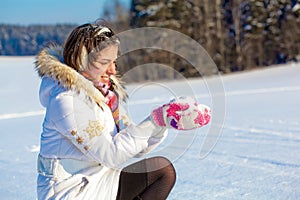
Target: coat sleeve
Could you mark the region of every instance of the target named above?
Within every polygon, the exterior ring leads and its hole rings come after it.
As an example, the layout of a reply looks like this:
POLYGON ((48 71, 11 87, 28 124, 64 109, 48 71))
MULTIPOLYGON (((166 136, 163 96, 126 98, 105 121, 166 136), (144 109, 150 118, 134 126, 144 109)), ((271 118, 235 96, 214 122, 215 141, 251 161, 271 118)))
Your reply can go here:
POLYGON ((114 130, 110 127, 114 126, 108 118, 107 115, 111 115, 109 108, 104 106, 103 110, 99 109, 96 113, 92 105, 88 105, 78 98, 76 98, 72 95, 65 94, 55 97, 50 103, 50 107, 53 109, 48 112, 52 112, 52 119, 58 132, 62 134, 85 155, 90 159, 109 167, 117 167, 144 150, 148 148, 148 142, 152 135, 162 132, 164 128, 156 126, 149 117, 137 125, 132 124, 115 135, 111 133, 114 130))
MULTIPOLYGON (((168 129, 164 128, 160 129, 153 129, 158 132, 153 132, 150 138, 148 139, 147 144, 147 148, 144 149, 140 152, 134 157, 140 157, 150 152, 155 149, 158 145, 162 143, 167 136, 168 134, 168 129)), ((121 130, 126 128, 130 124, 134 124, 134 123, 129 116, 123 105, 121 105, 120 107, 119 105, 120 115, 120 126, 121 130)), ((148 119, 150 122, 150 115, 148 119)))

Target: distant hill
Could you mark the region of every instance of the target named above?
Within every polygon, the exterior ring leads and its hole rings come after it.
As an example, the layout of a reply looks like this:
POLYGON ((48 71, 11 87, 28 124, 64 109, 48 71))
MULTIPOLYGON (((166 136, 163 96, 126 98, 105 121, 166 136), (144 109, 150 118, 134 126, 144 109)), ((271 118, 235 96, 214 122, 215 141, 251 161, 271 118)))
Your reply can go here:
POLYGON ((74 24, 68 24, 46 25, 32 25, 24 26, 14 25, 0 24, 0 55, 17 55, 21 56, 26 55, 35 55, 40 51, 42 47, 49 43, 54 43, 63 44, 66 37, 69 33, 76 25, 74 24))

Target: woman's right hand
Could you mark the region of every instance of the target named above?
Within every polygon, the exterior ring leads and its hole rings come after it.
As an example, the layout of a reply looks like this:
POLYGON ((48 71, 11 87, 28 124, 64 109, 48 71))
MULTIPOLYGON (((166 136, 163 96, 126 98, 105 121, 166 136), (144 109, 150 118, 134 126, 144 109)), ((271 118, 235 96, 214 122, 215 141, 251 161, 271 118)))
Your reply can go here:
POLYGON ((207 106, 202 104, 198 104, 193 98, 189 97, 179 97, 178 99, 174 99, 169 103, 159 107, 153 110, 151 114, 152 121, 157 125, 162 127, 173 128, 179 130, 189 130, 199 128, 209 123, 211 116, 211 109, 207 106))

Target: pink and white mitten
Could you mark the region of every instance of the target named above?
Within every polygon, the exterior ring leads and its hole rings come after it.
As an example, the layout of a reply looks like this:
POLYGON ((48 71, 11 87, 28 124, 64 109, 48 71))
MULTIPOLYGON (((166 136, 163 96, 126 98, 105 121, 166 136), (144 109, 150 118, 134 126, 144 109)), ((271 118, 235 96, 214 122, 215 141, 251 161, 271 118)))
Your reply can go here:
POLYGON ((193 98, 189 97, 180 97, 177 99, 173 99, 170 103, 166 104, 153 110, 151 114, 152 120, 156 125, 179 130, 189 130, 199 128, 209 123, 211 116, 211 111, 209 107, 201 104, 199 105, 193 98))

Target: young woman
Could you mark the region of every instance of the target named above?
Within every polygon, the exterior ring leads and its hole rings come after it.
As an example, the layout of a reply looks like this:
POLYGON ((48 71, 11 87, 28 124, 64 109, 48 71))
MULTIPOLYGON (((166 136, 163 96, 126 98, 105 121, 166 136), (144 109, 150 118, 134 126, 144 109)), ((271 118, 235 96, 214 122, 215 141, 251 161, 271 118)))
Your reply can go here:
POLYGON ((176 175, 174 167, 169 160, 163 157, 156 157, 144 159, 120 170, 120 166, 135 156, 145 154, 161 143, 166 136, 168 127, 180 130, 198 128, 208 123, 210 119, 210 111, 207 107, 198 105, 195 101, 189 98, 179 98, 152 111, 146 119, 137 125, 124 120, 126 116, 119 112, 119 101, 126 99, 126 94, 122 86, 116 77, 116 62, 120 41, 108 26, 98 23, 81 25, 75 28, 68 37, 63 47, 54 46, 43 49, 38 55, 36 61, 36 69, 42 80, 39 93, 40 101, 46 110, 40 144, 40 152, 38 158, 38 172, 37 187, 38 199, 71 199, 108 200, 149 199, 153 200, 166 199, 175 183, 176 175))

